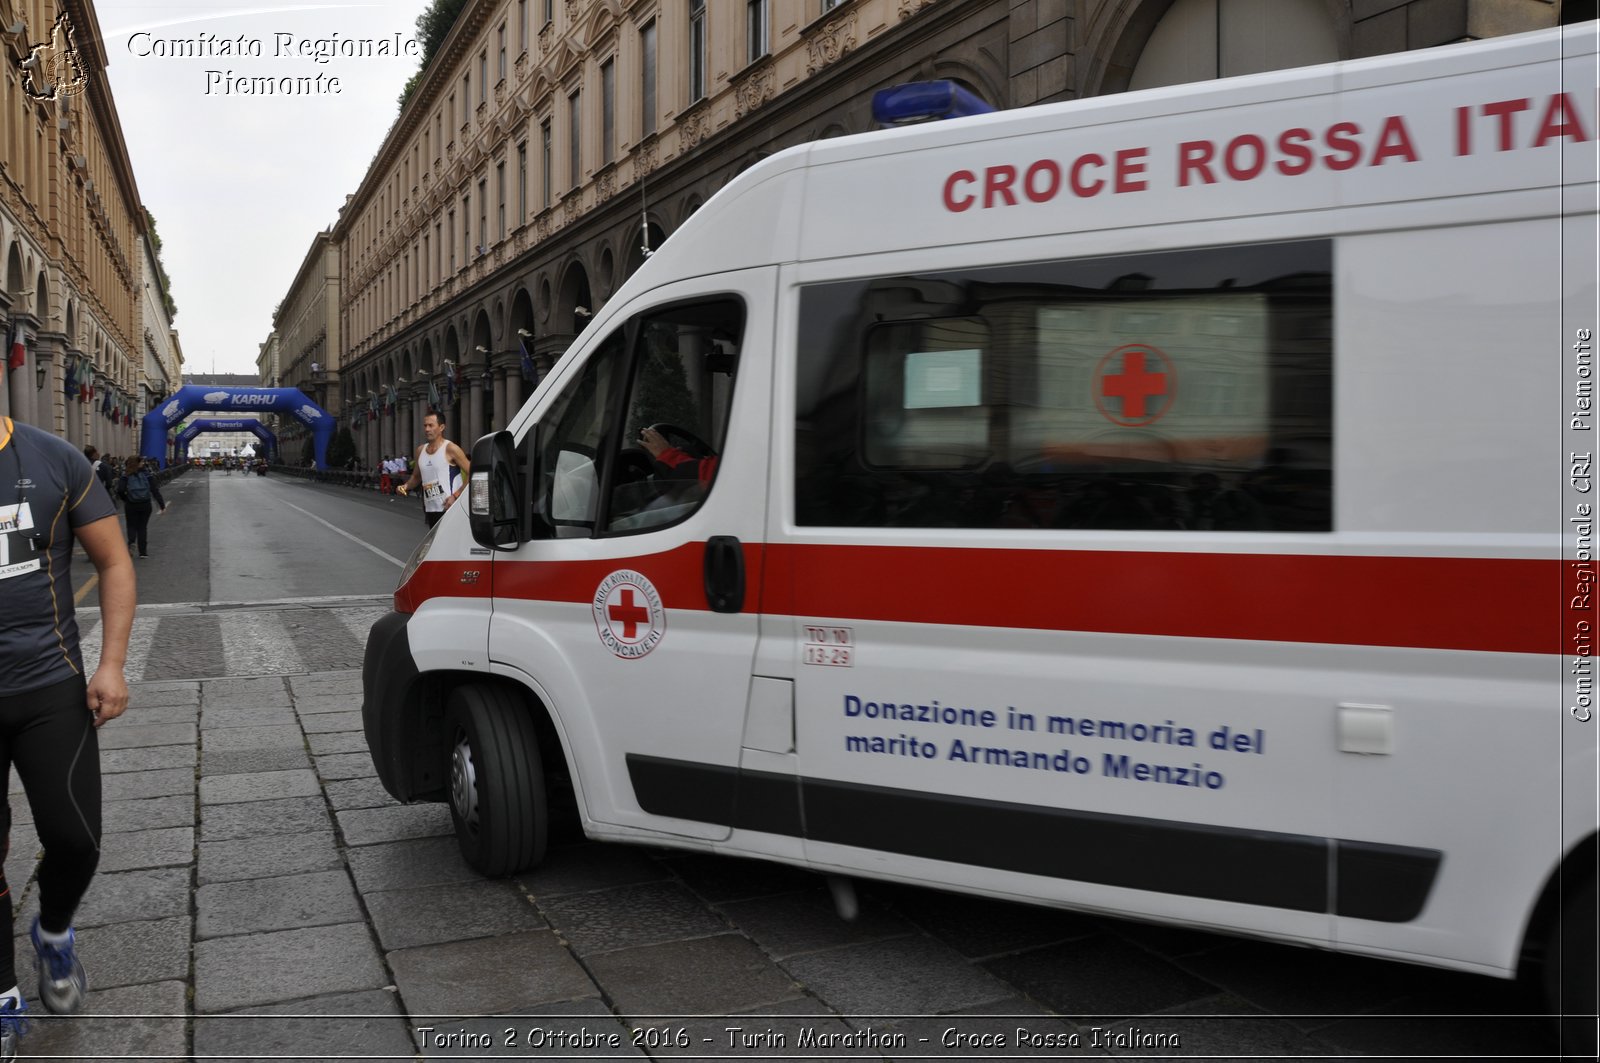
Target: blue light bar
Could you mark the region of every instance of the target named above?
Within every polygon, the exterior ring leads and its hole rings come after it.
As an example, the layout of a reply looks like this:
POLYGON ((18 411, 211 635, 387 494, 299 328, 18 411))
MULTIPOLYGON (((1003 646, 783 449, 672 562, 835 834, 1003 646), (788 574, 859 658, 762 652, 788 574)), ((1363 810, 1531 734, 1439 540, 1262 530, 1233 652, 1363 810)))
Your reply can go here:
POLYGON ((874 120, 881 125, 901 125, 930 120, 953 118, 993 112, 995 108, 971 92, 948 80, 904 84, 879 91, 873 95, 872 110, 874 120))

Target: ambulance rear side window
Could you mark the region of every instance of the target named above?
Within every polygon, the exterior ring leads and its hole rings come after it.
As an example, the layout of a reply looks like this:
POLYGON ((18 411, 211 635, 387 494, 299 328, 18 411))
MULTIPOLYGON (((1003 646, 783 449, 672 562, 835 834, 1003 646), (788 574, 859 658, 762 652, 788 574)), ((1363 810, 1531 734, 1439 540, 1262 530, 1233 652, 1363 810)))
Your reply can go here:
POLYGON ((809 286, 801 294, 796 423, 796 514, 802 526, 1075 528, 1145 530, 1326 531, 1332 528, 1332 327, 1331 244, 1321 241, 1028 264, 939 274, 875 278, 809 286))

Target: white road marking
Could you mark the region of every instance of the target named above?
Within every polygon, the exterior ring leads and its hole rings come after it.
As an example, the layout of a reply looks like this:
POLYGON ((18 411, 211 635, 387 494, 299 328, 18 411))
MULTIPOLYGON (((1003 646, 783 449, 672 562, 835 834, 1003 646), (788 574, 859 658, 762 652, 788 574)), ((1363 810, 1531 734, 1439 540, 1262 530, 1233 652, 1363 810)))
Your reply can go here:
MULTIPOLYGON (((127 682, 136 682, 143 678, 159 620, 155 617, 136 616, 131 629, 124 675, 127 682)), ((80 631, 80 650, 87 675, 92 675, 98 666, 103 644, 103 631, 96 609, 91 617, 80 612, 77 617, 80 631)))
POLYGON ((355 636, 361 646, 365 648, 372 625, 390 611, 380 607, 368 607, 366 608, 338 609, 333 611, 338 620, 355 636))
POLYGON ((215 614, 219 622, 226 674, 232 675, 300 673, 306 669, 285 622, 282 611, 257 612, 241 612, 215 614))
POLYGON ((340 528, 318 516, 288 502, 279 503, 299 512, 347 539, 383 558, 398 567, 403 568, 405 564, 404 560, 396 558, 340 528))

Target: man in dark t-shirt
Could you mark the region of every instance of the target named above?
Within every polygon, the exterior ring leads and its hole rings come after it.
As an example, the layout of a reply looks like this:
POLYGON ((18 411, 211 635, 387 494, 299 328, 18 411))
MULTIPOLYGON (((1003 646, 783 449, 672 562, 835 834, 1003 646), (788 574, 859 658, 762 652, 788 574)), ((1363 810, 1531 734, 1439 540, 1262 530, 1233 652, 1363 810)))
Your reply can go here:
MULTIPOLYGON (((135 605, 135 578, 112 501, 84 456, 59 437, 0 416, 0 618, 0 776, 14 766, 24 786, 44 852, 38 871, 40 912, 30 931, 38 957, 39 998, 53 1013, 73 1012, 81 1006, 88 985, 75 951, 72 918, 97 866, 101 824, 97 727, 123 713, 129 697, 123 671, 135 605), (98 573, 103 639, 95 674, 86 678, 75 615, 71 568, 74 539, 83 546, 98 573)), ((0 870, 0 1058, 14 1059, 17 1039, 26 1031, 25 1002, 17 982, 11 932, 12 898, 0 870)), ((0 824, 9 845, 10 806, 0 801, 0 824)))

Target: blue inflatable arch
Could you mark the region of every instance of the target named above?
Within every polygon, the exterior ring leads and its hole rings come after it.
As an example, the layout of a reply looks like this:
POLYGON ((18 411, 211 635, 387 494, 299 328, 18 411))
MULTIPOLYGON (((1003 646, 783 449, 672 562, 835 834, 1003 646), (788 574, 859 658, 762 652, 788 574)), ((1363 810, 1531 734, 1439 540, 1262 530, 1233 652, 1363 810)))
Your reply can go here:
POLYGON ((166 440, 168 431, 191 413, 198 411, 216 411, 262 413, 273 412, 294 417, 310 429, 313 437, 315 464, 318 469, 327 469, 326 453, 336 429, 336 419, 301 391, 293 388, 276 388, 185 385, 145 416, 142 422, 141 455, 163 467, 167 465, 166 440))
POLYGON ((196 436, 208 432, 251 432, 262 442, 262 457, 271 457, 277 452, 277 440, 275 434, 257 419, 220 419, 200 418, 185 424, 178 434, 175 441, 176 449, 175 460, 186 460, 188 447, 196 436))

